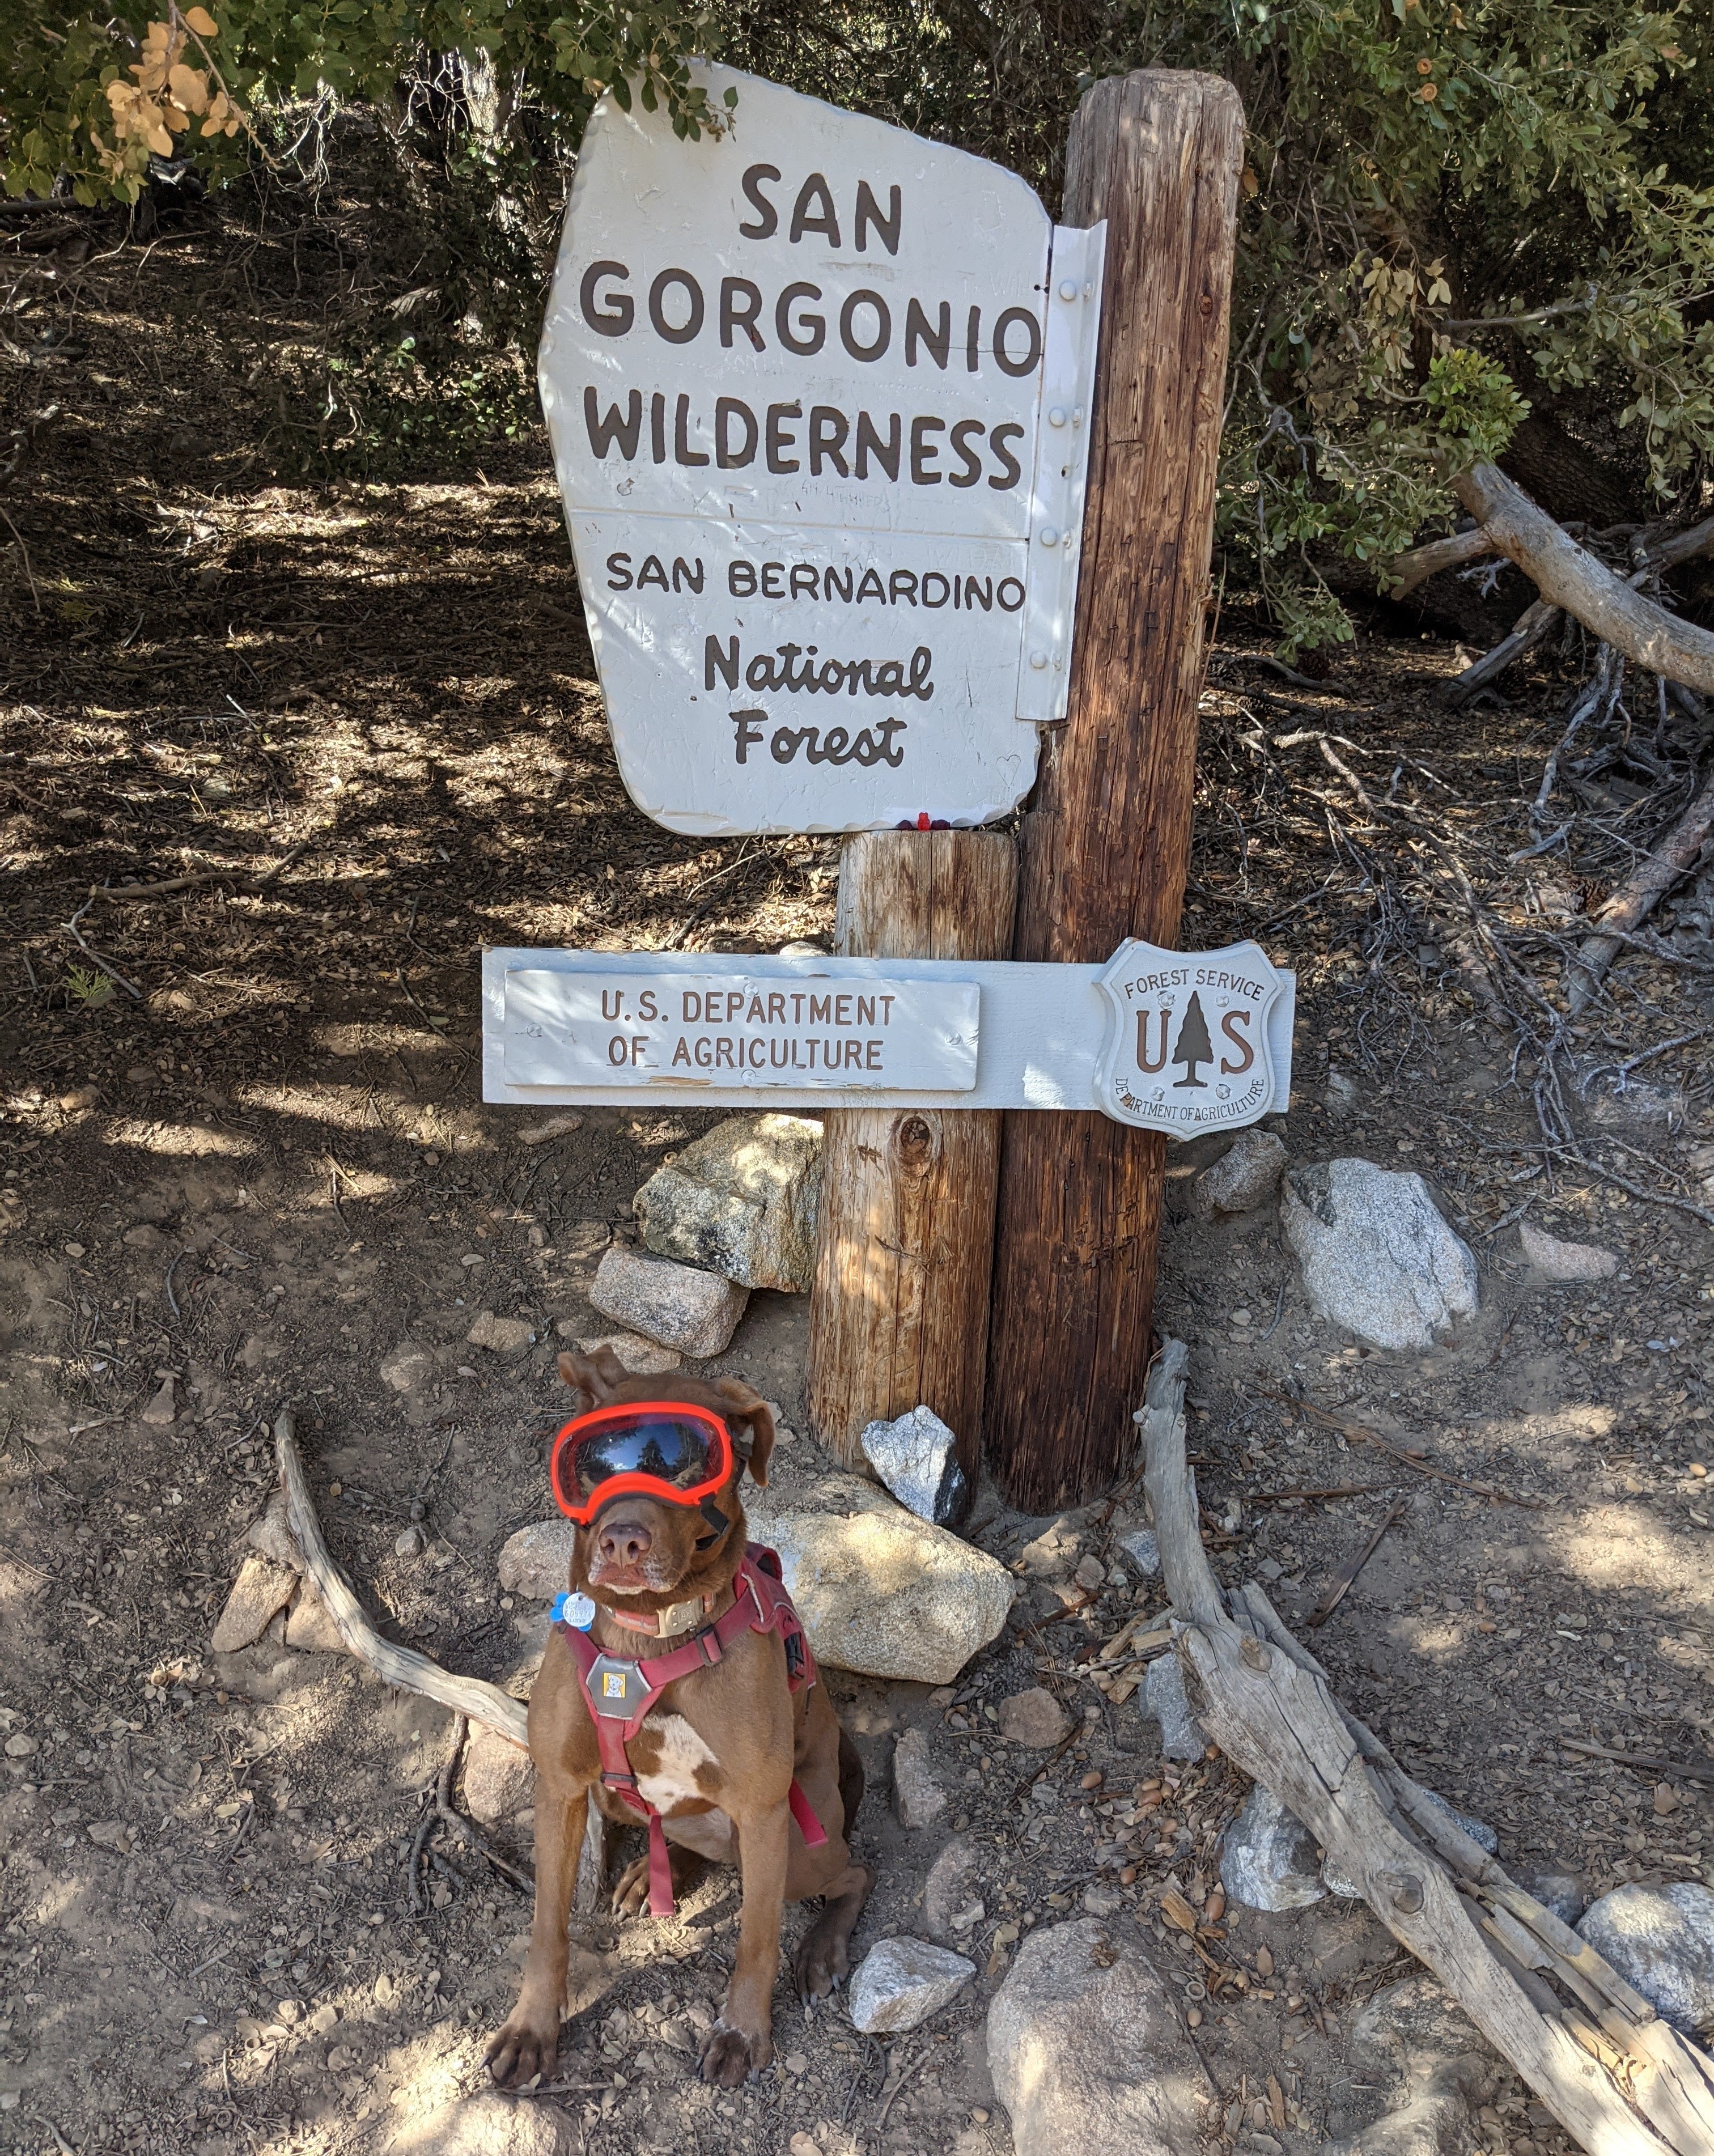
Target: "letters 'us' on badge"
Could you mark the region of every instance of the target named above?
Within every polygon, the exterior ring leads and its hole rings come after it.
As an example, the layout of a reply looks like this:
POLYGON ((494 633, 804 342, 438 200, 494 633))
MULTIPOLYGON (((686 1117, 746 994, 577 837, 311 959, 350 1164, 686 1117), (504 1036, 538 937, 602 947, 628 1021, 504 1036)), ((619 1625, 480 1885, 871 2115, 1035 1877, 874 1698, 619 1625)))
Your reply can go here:
POLYGON ((1249 1124, 1286 1105, 1278 1096, 1280 1077, 1287 1071, 1294 977, 1275 968, 1254 942, 1210 952, 1182 953, 1132 939, 1120 947, 1097 983, 1109 1007, 1108 1031, 1096 1075, 1096 1090, 1103 1111, 1118 1121, 1184 1138, 1210 1130, 1249 1124))

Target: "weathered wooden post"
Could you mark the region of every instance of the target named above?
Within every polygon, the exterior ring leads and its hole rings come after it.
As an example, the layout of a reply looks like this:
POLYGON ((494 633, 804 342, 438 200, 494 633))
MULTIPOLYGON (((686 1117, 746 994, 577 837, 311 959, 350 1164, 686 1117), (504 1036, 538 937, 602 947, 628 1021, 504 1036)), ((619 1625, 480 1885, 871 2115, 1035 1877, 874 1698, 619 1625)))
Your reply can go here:
MULTIPOLYGON (((1069 719, 1045 733, 1038 783, 1024 823, 1014 960, 1096 962, 1129 936, 1168 947, 1176 942, 1189 848, 1198 696, 1224 389, 1243 111, 1229 83, 1198 74, 1144 71, 1096 84, 1082 100, 1070 135, 1064 214, 1068 223, 1108 223, 1099 384, 1091 439, 1069 719)), ((996 1239, 985 1431, 989 1464, 1015 1502, 1040 1512, 1109 1480, 1134 1442, 1129 1414, 1141 1399, 1149 1357, 1165 1138, 1091 1113, 1012 1113, 1005 1117, 996 1239)))
MULTIPOLYGON (((960 1462, 972 1480, 979 1464, 992 1243, 1002 1117, 1000 1111, 913 1107, 835 1109, 826 1115, 818 1264, 811 1306, 808 1403, 815 1432, 839 1457, 855 1462, 865 1424, 926 1404, 957 1435, 960 1462)), ((1016 880, 1015 849, 1009 835, 978 830, 869 833, 847 840, 841 870, 839 952, 850 957, 949 960, 1003 958, 1010 947, 1016 880)))

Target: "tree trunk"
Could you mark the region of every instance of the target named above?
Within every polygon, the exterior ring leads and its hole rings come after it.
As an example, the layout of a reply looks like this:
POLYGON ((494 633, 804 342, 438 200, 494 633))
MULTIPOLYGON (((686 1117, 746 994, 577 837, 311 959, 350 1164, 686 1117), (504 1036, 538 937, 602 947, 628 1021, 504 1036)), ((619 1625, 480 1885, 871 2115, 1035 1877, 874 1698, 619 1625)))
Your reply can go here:
MULTIPOLYGON (((1244 116, 1231 85, 1203 74, 1149 70, 1098 83, 1080 102, 1068 146, 1065 218, 1075 225, 1108 221, 1101 366, 1093 419, 1070 717, 1046 733, 1039 782, 1024 822, 1017 960, 1104 962, 1127 936, 1174 942, 1188 860, 1197 726, 1244 116)), ((1148 1363, 1165 1140, 1090 1114, 1008 1112, 1003 1155, 986 1416, 989 1463, 1015 1503, 1039 1513, 1110 1479, 1135 1441, 1130 1419, 1148 1363)))
MULTIPOLYGON (((808 1404, 817 1435, 839 1459, 855 1464, 862 1428, 926 1404, 956 1433, 960 1462, 973 1486, 979 1465, 993 1221, 1002 1113, 993 1110, 901 1108, 834 1110, 825 1115, 818 1258, 811 1308, 808 1404)), ((844 850, 839 894, 839 949, 848 956, 949 959, 1003 958, 1010 945, 1017 875, 1014 842, 1002 833, 958 831, 860 834, 844 850)))

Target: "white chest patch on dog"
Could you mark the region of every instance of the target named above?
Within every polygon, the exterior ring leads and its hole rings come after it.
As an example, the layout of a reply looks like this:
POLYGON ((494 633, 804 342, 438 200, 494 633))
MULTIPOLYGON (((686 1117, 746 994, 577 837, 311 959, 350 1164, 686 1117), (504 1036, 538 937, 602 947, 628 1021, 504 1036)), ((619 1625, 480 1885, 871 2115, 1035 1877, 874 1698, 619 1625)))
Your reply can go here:
POLYGON ((680 1802, 708 1799, 709 1792, 697 1785, 695 1769, 718 1765, 714 1754, 682 1714, 670 1712, 648 1716, 643 1725, 643 1732, 654 1738, 659 1755, 652 1770, 637 1774, 639 1793, 659 1812, 665 1813, 680 1802))

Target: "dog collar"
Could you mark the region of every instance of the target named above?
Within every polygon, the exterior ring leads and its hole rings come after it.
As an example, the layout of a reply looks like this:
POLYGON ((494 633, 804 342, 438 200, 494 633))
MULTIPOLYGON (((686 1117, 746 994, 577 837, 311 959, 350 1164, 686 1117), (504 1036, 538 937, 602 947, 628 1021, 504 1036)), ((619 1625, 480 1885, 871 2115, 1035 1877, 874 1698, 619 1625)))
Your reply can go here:
POLYGON ((614 1622, 627 1630, 659 1637, 669 1637, 697 1629, 704 1617, 712 1610, 716 1598, 711 1593, 674 1604, 658 1612, 630 1611, 617 1607, 609 1608, 608 1614, 614 1622))

